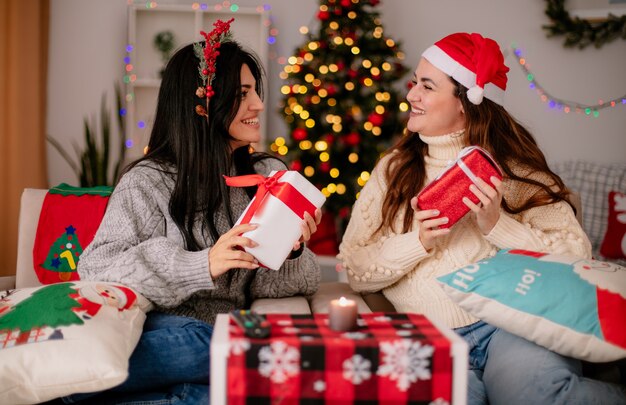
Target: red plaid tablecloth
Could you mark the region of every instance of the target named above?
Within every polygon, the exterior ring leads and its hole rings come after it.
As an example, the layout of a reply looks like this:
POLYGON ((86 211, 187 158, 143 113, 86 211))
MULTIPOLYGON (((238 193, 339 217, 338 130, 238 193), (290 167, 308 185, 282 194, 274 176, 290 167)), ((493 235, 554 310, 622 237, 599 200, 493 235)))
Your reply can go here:
POLYGON ((231 319, 229 329, 229 351, 227 363, 227 398, 229 404, 302 404, 317 403, 348 404, 397 403, 449 405, 452 397, 452 368, 451 343, 426 317, 416 314, 388 313, 359 314, 359 328, 350 332, 336 332, 328 328, 327 314, 304 315, 268 314, 267 318, 271 325, 271 336, 265 339, 249 339, 231 319))

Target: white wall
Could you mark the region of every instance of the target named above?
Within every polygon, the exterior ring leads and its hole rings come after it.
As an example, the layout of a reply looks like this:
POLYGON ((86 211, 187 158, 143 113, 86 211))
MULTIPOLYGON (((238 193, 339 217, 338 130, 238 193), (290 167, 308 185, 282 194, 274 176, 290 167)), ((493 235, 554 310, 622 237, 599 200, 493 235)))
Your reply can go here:
MULTIPOLYGON (((447 34, 458 31, 479 32, 497 40, 504 49, 514 43, 521 48, 540 84, 553 96, 585 104, 595 104, 598 99, 612 99, 626 94, 626 41, 619 39, 599 49, 589 47, 583 50, 564 48, 560 37, 547 38, 541 26, 548 23, 544 1, 488 0, 459 1, 452 0, 383 0, 379 7, 386 32, 396 41, 401 41, 407 64, 411 70, 415 68, 422 50, 447 34)), ((47 132, 70 145, 73 139, 82 146, 83 117, 98 112, 101 94, 106 91, 113 106, 113 82, 123 77, 126 36, 127 0, 51 0, 47 132)), ((550 110, 528 86, 526 78, 513 56, 509 55, 506 60, 510 70, 505 107, 533 132, 549 160, 584 159, 600 162, 626 162, 626 105, 601 110, 599 118, 550 110)), ((278 56, 288 56, 304 41, 298 30, 301 25, 316 28, 317 0, 242 0, 235 2, 241 6, 270 5, 273 27, 279 30, 277 41, 269 50, 278 56)), ((267 100, 269 137, 286 136, 282 118, 276 113, 281 81, 278 77, 281 67, 274 57, 268 67, 269 96, 267 100)), ((56 151, 49 148, 49 185, 64 182, 76 183, 75 177, 56 151)), ((169 0, 158 3, 192 4, 192 1, 169 0)))

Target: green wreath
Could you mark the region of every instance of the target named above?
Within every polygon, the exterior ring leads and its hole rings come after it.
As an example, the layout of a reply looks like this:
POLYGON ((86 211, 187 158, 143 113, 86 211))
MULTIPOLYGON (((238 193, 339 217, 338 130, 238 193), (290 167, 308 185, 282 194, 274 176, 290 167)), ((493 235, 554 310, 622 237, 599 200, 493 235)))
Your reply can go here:
POLYGON ((547 32, 548 37, 560 35, 565 35, 564 47, 570 47, 577 46, 581 49, 592 43, 597 48, 618 38, 626 39, 626 15, 618 16, 610 14, 606 18, 599 22, 591 22, 587 20, 576 17, 572 18, 564 5, 566 0, 546 0, 547 4, 545 13, 553 23, 549 25, 542 26, 547 32))

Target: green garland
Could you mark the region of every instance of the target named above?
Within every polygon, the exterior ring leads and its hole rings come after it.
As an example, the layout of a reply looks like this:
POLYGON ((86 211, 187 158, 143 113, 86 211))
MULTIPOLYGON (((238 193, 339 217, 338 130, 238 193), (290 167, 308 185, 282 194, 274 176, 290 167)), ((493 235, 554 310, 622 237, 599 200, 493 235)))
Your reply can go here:
POLYGON ((564 5, 566 0, 546 0, 547 4, 545 13, 550 19, 553 24, 542 26, 547 32, 548 37, 560 35, 565 35, 564 47, 569 47, 578 46, 581 50, 592 43, 597 48, 618 38, 626 39, 626 15, 618 16, 611 14, 601 21, 597 22, 591 22, 587 20, 576 17, 572 18, 564 5))

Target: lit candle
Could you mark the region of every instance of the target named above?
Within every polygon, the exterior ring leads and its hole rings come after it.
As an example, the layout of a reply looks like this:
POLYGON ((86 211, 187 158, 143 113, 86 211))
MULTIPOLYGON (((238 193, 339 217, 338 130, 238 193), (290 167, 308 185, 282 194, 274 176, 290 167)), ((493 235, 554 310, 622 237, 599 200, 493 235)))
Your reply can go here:
POLYGON ((330 328, 336 331, 347 331, 355 329, 357 324, 357 306, 355 300, 346 299, 343 295, 340 299, 331 301, 330 304, 328 316, 330 328))

